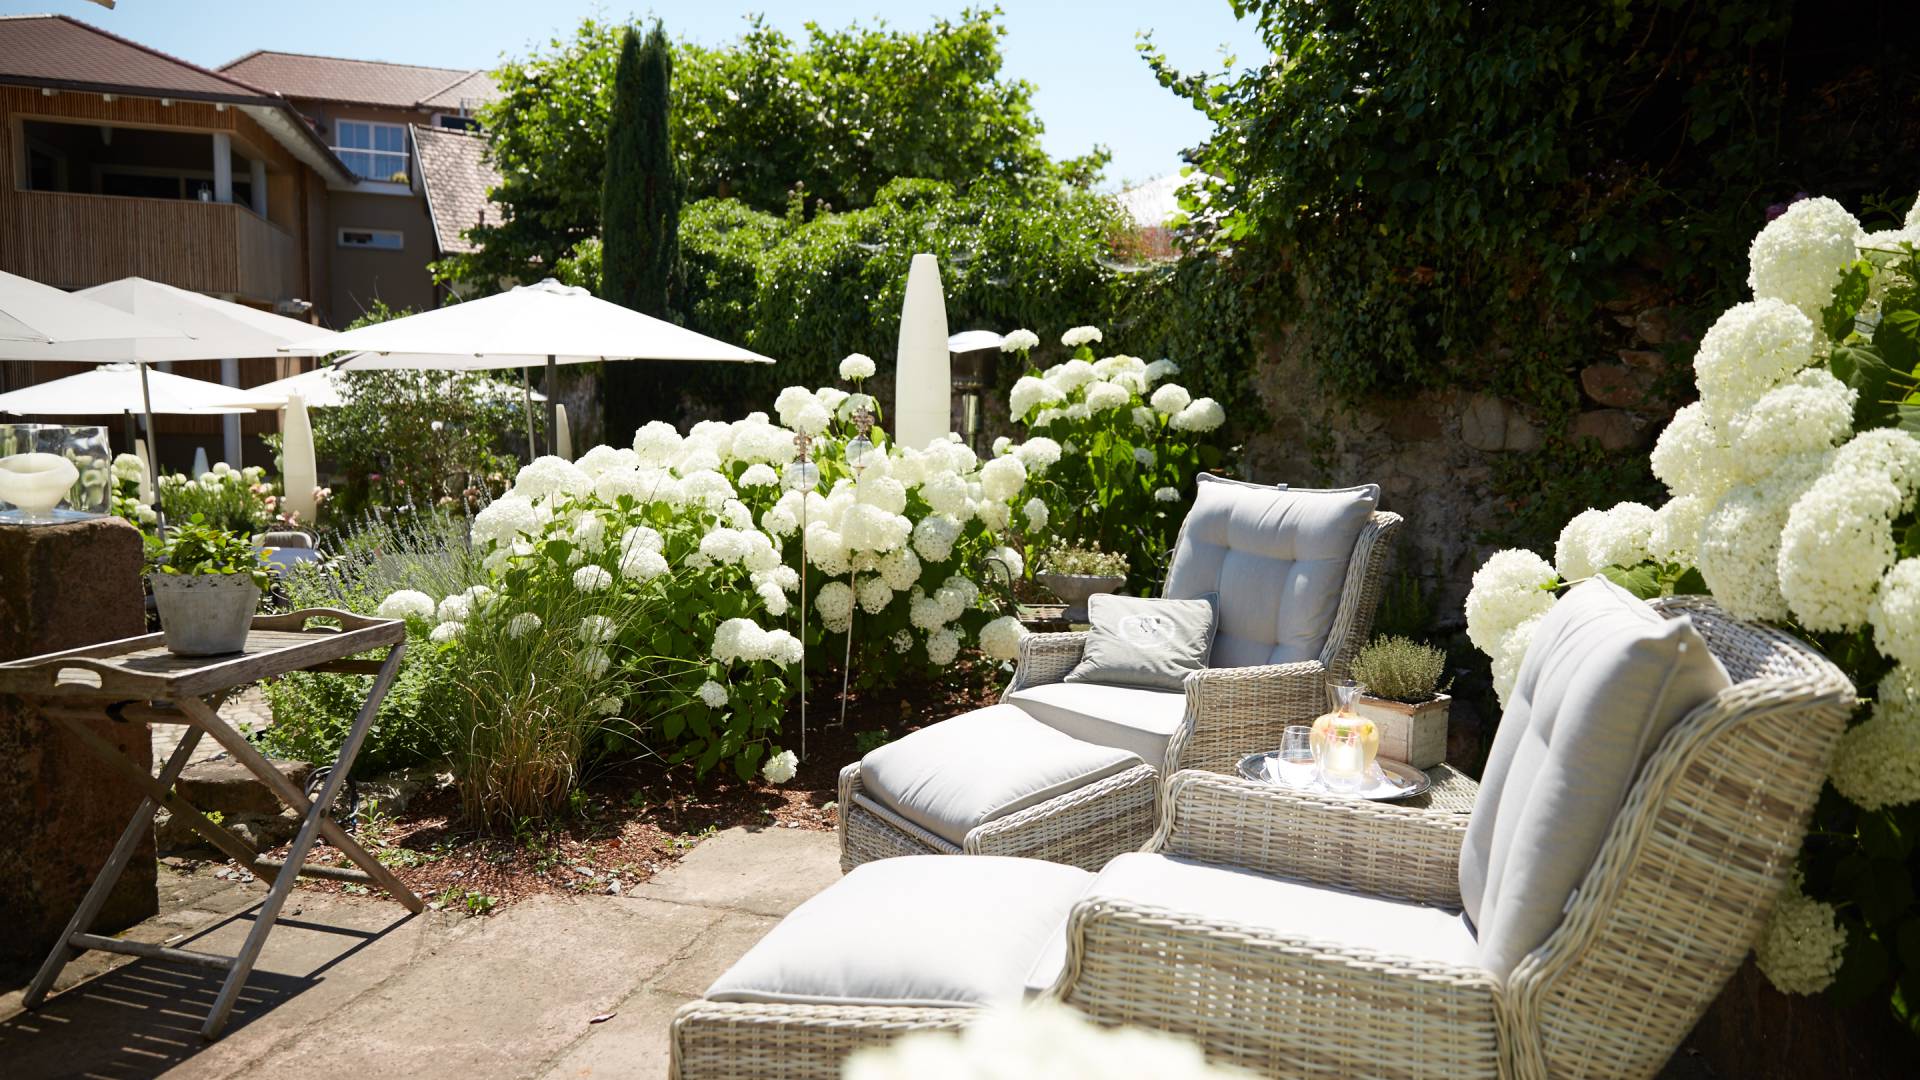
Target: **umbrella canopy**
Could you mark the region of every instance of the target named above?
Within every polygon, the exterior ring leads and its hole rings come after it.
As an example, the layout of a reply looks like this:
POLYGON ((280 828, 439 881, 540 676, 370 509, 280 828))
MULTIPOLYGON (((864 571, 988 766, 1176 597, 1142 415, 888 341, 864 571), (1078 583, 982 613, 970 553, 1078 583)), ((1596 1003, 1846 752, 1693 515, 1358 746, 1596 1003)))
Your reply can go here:
POLYGON ((325 341, 298 341, 301 351, 352 351, 357 354, 340 363, 345 370, 440 368, 474 370, 633 359, 773 363, 770 358, 597 298, 587 291, 549 279, 494 295, 344 332, 325 341))
POLYGON ((111 364, 82 373, 34 385, 0 395, 0 412, 24 415, 91 415, 148 411, 167 414, 237 414, 251 412, 258 401, 253 392, 160 371, 146 372, 152 405, 148 408, 142 385, 142 372, 133 364, 111 364))
POLYGON ((138 277, 130 277, 79 291, 71 295, 136 317, 161 329, 153 333, 137 332, 122 335, 92 334, 87 340, 40 344, 25 350, 0 345, 8 359, 65 360, 142 363, 246 357, 269 357, 288 352, 327 352, 326 341, 331 333, 311 324, 138 277), (295 347, 295 341, 307 343, 311 348, 295 347))
POLYGON ((894 435, 900 446, 918 449, 947 436, 952 429, 951 406, 952 378, 945 302, 936 258, 930 254, 915 254, 910 262, 898 338, 894 435))
MULTIPOLYGON (((243 392, 261 408, 279 408, 291 394, 300 394, 308 408, 337 407, 343 404, 342 387, 346 376, 336 368, 324 367, 253 387, 243 392)), ((520 397, 522 391, 503 383, 487 380, 481 392, 492 397, 520 397)), ((543 394, 531 392, 531 400, 545 402, 543 394)))
MULTIPOLYGON (((107 339, 146 337, 185 340, 184 332, 103 306, 95 301, 10 273, 0 272, 0 359, 66 358, 34 356, 35 350, 59 343, 98 342, 107 339)), ((111 357, 89 356, 82 359, 107 359, 111 357)))

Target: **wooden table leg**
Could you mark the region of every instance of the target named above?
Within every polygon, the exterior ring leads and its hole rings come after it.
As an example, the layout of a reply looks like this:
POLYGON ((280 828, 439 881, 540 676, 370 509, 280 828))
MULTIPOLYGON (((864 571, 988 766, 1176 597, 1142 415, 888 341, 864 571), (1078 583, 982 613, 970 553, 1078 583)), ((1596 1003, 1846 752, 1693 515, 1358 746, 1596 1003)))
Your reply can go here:
MULTIPOLYGON (((397 672, 404 652, 404 645, 393 645, 317 797, 310 804, 296 787, 294 805, 307 807, 303 824, 289 848, 282 873, 269 892, 202 1029, 203 1038, 212 1039, 221 1031, 314 842, 328 825, 335 825, 328 815, 334 799, 346 779, 380 703, 397 672)), ((419 898, 364 849, 358 849, 365 858, 362 868, 385 884, 415 914, 424 907, 419 898)), ((231 732, 201 701, 193 700, 178 703, 190 713, 204 712, 203 720, 211 718, 216 739, 222 731, 231 732)), ((265 781, 270 777, 292 789, 292 784, 261 756, 258 767, 248 761, 249 767, 265 781)), ((344 845, 341 850, 361 863, 344 845)))
MULTIPOLYGON (((24 995, 23 1006, 29 1009, 37 1007, 45 997, 59 973, 75 954, 71 939, 77 934, 87 933, 123 872, 144 833, 151 829, 157 806, 155 799, 150 794, 143 799, 118 840, 106 864, 90 887, 24 995)), ((201 735, 196 728, 184 735, 163 769, 157 783, 163 790, 171 785, 185 767, 201 735)), ((113 758, 124 760, 115 752, 113 758)))

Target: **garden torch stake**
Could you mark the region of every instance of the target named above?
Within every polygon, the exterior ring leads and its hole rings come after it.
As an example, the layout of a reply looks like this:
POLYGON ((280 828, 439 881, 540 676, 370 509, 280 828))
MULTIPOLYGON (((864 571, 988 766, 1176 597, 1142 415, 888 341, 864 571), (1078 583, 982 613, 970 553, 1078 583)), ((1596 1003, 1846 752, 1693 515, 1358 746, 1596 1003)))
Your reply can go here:
MULTIPOLYGON (((856 485, 866 465, 866 457, 874 449, 869 434, 875 420, 875 414, 865 407, 855 410, 853 417, 858 433, 845 447, 846 462, 854 474, 856 485)), ((857 569, 850 565, 849 584, 852 596, 843 662, 843 685, 840 699, 839 728, 844 730, 851 669, 851 648, 853 621, 858 611, 857 569)))

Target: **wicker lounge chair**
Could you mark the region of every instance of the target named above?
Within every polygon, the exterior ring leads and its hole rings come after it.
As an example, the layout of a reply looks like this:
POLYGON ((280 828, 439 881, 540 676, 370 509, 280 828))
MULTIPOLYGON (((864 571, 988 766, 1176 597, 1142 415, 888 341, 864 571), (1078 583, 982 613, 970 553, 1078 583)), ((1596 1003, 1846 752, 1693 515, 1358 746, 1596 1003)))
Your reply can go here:
POLYGON ((1211 667, 1188 675, 1183 693, 1062 681, 1081 660, 1086 633, 1031 634, 1022 642, 1016 671, 998 706, 955 718, 908 736, 843 769, 839 787, 842 869, 880 858, 917 854, 996 854, 1041 858, 1096 870, 1115 854, 1137 849, 1153 834, 1160 777, 1183 767, 1229 772, 1244 755, 1279 745, 1281 729, 1325 711, 1329 676, 1344 676, 1357 649, 1367 640, 1380 597, 1391 538, 1401 523, 1399 515, 1375 511, 1379 490, 1371 485, 1334 491, 1266 487, 1204 476, 1170 562, 1166 594, 1182 598, 1218 594, 1218 625, 1211 667), (886 757, 899 772, 902 757, 911 757, 912 779, 888 790, 875 763, 886 757))
MULTIPOLYGON (((1462 927, 1463 881, 1538 868, 1485 862, 1488 830, 1457 814, 1301 795, 1195 770, 1171 778, 1151 851, 1118 857, 1072 903, 1065 936, 1028 969, 1017 959, 995 978, 953 976, 983 931, 950 921, 986 900, 1003 906, 1023 933, 1073 891, 1072 871, 1026 860, 964 860, 980 874, 946 873, 950 860, 915 859, 863 868, 808 904, 831 912, 837 891, 874 871, 900 869, 879 907, 869 878, 844 894, 873 925, 900 942, 938 941, 950 927, 960 936, 944 945, 952 965, 926 965, 923 954, 900 962, 945 976, 953 1001, 809 1003, 804 993, 773 1002, 715 991, 679 1011, 672 1032, 676 1077, 834 1077, 845 1054, 916 1029, 963 1026, 982 1008, 1036 986, 1100 1020, 1171 1030, 1198 1039, 1212 1058, 1273 1076, 1648 1077, 1656 1074, 1749 949, 1797 851, 1834 743, 1854 706, 1854 688, 1831 662, 1786 634, 1734 620, 1702 597, 1653 601, 1654 611, 1685 616, 1732 681, 1682 713, 1654 747, 1635 747, 1629 787, 1592 825, 1592 859, 1577 862, 1565 903, 1534 891, 1537 943, 1511 933, 1512 906, 1497 915, 1481 896, 1479 932, 1462 927), (915 874, 938 870, 920 896, 903 895, 915 874)), ((852 935, 794 933, 754 951, 813 947, 811 956, 787 955, 795 968, 815 973, 863 945, 865 922, 852 935)), ((1498 785, 1524 788, 1523 767, 1505 778, 1491 765, 1476 815, 1482 825, 1506 816, 1498 785)), ((870 954, 866 994, 900 985, 901 974, 870 954)), ((1511 743, 1538 742, 1510 708, 1511 743)))

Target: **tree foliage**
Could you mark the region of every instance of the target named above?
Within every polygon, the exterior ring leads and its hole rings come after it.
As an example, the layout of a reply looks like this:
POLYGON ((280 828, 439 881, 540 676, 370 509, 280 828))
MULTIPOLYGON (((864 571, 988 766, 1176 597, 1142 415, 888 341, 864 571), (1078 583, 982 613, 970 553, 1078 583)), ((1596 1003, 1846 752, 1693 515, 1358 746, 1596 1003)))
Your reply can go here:
MULTIPOLYGON (((671 134, 690 199, 733 196, 762 211, 780 212, 798 184, 809 212, 867 207, 888 182, 901 175, 939 180, 963 188, 981 179, 1014 184, 1092 183, 1107 158, 1103 149, 1071 161, 1052 163, 1038 145, 1042 126, 1031 108, 1032 85, 1002 75, 998 8, 970 9, 914 33, 875 22, 832 31, 810 23, 803 42, 752 19, 740 39, 719 48, 674 44, 671 134)), ((579 242, 600 234, 606 133, 613 105, 613 85, 625 24, 589 20, 526 57, 508 61, 493 74, 502 96, 481 112, 501 181, 492 197, 506 210, 504 222, 470 231, 482 250, 442 262, 441 276, 493 288, 503 275, 524 279, 550 272, 579 242)))

